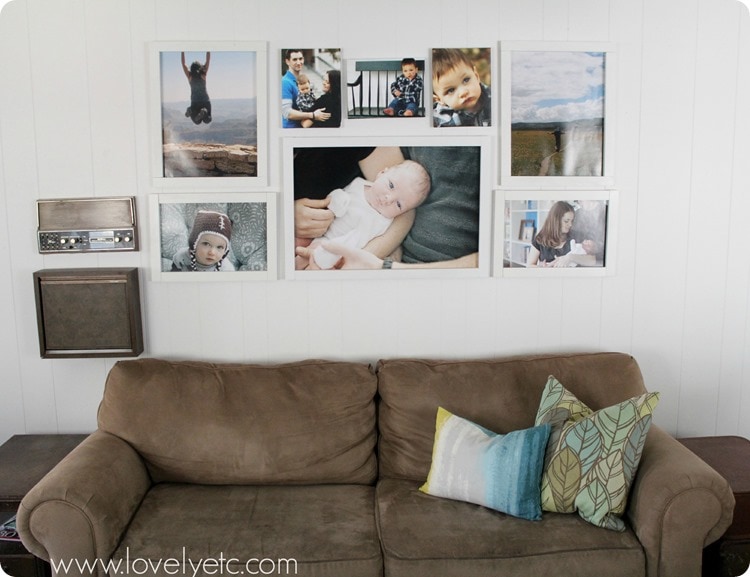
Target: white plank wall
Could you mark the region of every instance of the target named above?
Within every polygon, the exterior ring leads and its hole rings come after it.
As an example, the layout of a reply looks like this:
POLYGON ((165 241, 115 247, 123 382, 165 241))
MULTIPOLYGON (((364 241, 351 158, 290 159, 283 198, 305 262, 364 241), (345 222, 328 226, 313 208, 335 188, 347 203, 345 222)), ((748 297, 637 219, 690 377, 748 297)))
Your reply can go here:
MULTIPOLYGON (((656 422, 678 435, 750 434, 750 261, 746 253, 750 192, 750 15, 738 0, 410 0, 408 19, 401 16, 402 1, 383 0, 362 19, 363 0, 321 0, 312 5, 301 0, 214 0, 209 7, 196 0, 11 0, 0 13, 0 53, 4 64, 0 84, 0 225, 0 319, 0 443, 15 433, 91 431, 96 425, 96 411, 112 359, 40 360, 31 273, 44 267, 140 266, 147 356, 273 363, 312 357, 371 361, 392 356, 480 357, 540 351, 615 350, 635 354, 650 389, 663 392, 656 422), (283 172, 278 115, 280 48, 341 46, 345 58, 394 58, 406 54, 427 55, 429 48, 443 46, 496 46, 503 40, 612 42, 617 48, 615 175, 620 197, 616 274, 608 278, 360 280, 199 283, 154 283, 149 280, 148 196, 155 192, 150 181, 147 42, 176 41, 266 40, 269 51, 269 171, 271 187, 281 190, 283 172), (39 198, 136 195, 139 209, 142 251, 129 254, 40 256, 36 251, 34 201, 39 198)), ((364 122, 342 128, 345 135, 388 134, 389 124, 364 122)))

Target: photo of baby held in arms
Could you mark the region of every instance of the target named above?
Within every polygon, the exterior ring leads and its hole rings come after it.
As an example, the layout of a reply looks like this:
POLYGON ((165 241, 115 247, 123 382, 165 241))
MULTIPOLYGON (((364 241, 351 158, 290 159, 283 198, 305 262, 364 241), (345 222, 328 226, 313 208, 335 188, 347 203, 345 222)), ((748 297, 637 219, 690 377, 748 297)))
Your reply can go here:
POLYGON ((381 146, 377 147, 346 146, 342 147, 295 147, 293 151, 295 270, 344 269, 474 268, 478 267, 481 146, 381 146))
POLYGON ((531 242, 526 261, 527 267, 543 267, 566 268, 579 266, 594 267, 604 267, 604 258, 606 223, 606 202, 598 200, 584 200, 580 201, 557 201, 552 204, 548 212, 540 212, 540 229, 531 242))

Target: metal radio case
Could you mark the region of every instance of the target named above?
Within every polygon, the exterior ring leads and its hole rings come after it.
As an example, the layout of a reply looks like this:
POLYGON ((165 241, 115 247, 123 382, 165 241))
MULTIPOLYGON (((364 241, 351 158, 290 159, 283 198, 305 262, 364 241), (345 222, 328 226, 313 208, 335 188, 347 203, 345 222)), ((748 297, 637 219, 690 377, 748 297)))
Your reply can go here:
POLYGON ((121 251, 138 251, 138 240, 135 201, 135 197, 92 197, 85 198, 51 199, 37 201, 38 249, 40 253, 71 253, 121 251))

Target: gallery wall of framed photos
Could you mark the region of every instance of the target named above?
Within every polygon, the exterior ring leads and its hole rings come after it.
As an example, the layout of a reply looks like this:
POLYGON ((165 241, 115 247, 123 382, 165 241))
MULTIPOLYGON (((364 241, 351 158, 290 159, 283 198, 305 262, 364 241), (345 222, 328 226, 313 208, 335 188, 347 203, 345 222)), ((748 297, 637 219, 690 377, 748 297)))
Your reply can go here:
MULTIPOLYGON (((78 268, 138 268, 140 277, 145 356, 257 362, 334 358, 372 362, 398 356, 455 358, 563 350, 620 350, 636 355, 647 379, 668 392, 660 418, 667 428, 693 434, 736 433, 735 423, 750 423, 747 389, 749 270, 743 257, 745 216, 750 208, 748 156, 750 77, 747 10, 738 0, 460 0, 448 4, 414 0, 403 18, 403 3, 325 0, 310 6, 298 0, 217 0, 206 8, 184 0, 12 0, 0 12, 5 88, 0 94, 0 210, 4 210, 5 271, 1 284, 5 374, 0 437, 20 432, 82 431, 92 428, 110 359, 40 359, 32 276, 36 270, 78 268), (439 224, 438 196, 417 199, 414 223, 398 219, 406 256, 376 254, 363 264, 381 268, 323 271, 289 268, 299 247, 292 227, 294 196, 314 194, 294 180, 313 180, 325 171, 293 166, 286 156, 320 141, 324 150, 341 153, 383 142, 387 147, 445 154, 455 142, 460 151, 480 154, 457 174, 480 171, 479 197, 465 204, 450 228, 439 224), (136 200, 138 250, 98 252, 37 250, 37 200, 125 198, 136 200), (489 86, 488 126, 433 126, 432 49, 462 48, 476 61, 479 83, 489 86), (607 219, 589 231, 606 233, 603 266, 529 267, 528 258, 555 202, 570 204, 580 227, 588 201, 607 219), (233 223, 230 250, 218 274, 189 274, 170 269, 176 252, 187 250, 196 212, 228 213, 230 203, 245 210, 233 223), (316 101, 339 82, 340 118, 337 128, 320 111, 304 113, 312 128, 282 128, 282 78, 288 70, 283 51, 298 48, 316 101), (390 117, 391 85, 401 74, 402 58, 414 58, 423 89, 414 111, 397 103, 390 117), (212 107, 192 107, 191 88, 180 59, 184 50, 187 68, 211 55, 205 82, 212 107), (187 141, 209 132, 220 132, 221 145, 176 146, 175 133, 187 141), (463 268, 398 268, 405 257, 445 264, 458 259, 463 268), (183 211, 183 223, 172 232, 167 214, 183 211), (170 125, 162 128, 162 100, 170 125)), ((440 122, 462 121, 449 105, 438 110, 440 122)), ((221 230, 221 216, 205 214, 201 221, 221 230)), ((435 182, 450 183, 449 162, 435 182)))
MULTIPOLYGON (((150 43, 151 170, 153 187, 160 191, 150 204, 153 281, 185 279, 174 271, 192 270, 234 272, 221 280, 396 278, 531 275, 606 275, 614 272, 616 204, 613 200, 614 166, 615 47, 612 43, 506 42, 474 47, 425 47, 421 53, 366 59, 346 59, 346 47, 272 48, 263 40, 251 42, 150 43), (243 223, 230 221, 235 236, 222 239, 227 246, 220 265, 187 268, 176 260, 169 264, 174 223, 163 215, 180 206, 183 218, 216 208, 226 194, 262 195, 267 217, 243 223), (263 271, 238 271, 240 247, 253 225, 261 228, 251 232, 266 244, 263 271), (272 186, 269 159, 279 140, 282 148, 280 184, 272 186), (523 238, 511 238, 519 203, 527 207, 523 238), (586 207, 595 206, 602 219, 594 233, 585 229, 586 207), (198 201, 171 203, 169 194, 204 192, 198 201), (548 207, 565 201, 565 225, 548 207), (371 127, 372 137, 362 136, 363 128, 371 127), (521 259, 517 243, 525 243, 521 259)), ((186 219, 179 238, 192 242, 205 232, 186 219)), ((210 274, 188 280, 217 280, 210 274)), ((194 260, 197 246, 186 246, 194 260)))

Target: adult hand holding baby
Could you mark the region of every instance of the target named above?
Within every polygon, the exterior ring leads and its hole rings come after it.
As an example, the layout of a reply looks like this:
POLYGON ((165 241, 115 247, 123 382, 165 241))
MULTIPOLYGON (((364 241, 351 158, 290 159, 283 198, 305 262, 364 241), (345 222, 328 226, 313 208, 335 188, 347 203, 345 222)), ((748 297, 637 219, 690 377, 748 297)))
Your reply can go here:
POLYGON ((294 209, 295 213, 295 237, 300 238, 316 238, 322 236, 328 229, 334 218, 334 214, 327 208, 330 201, 326 198, 322 199, 316 199, 302 198, 295 201, 294 209))

